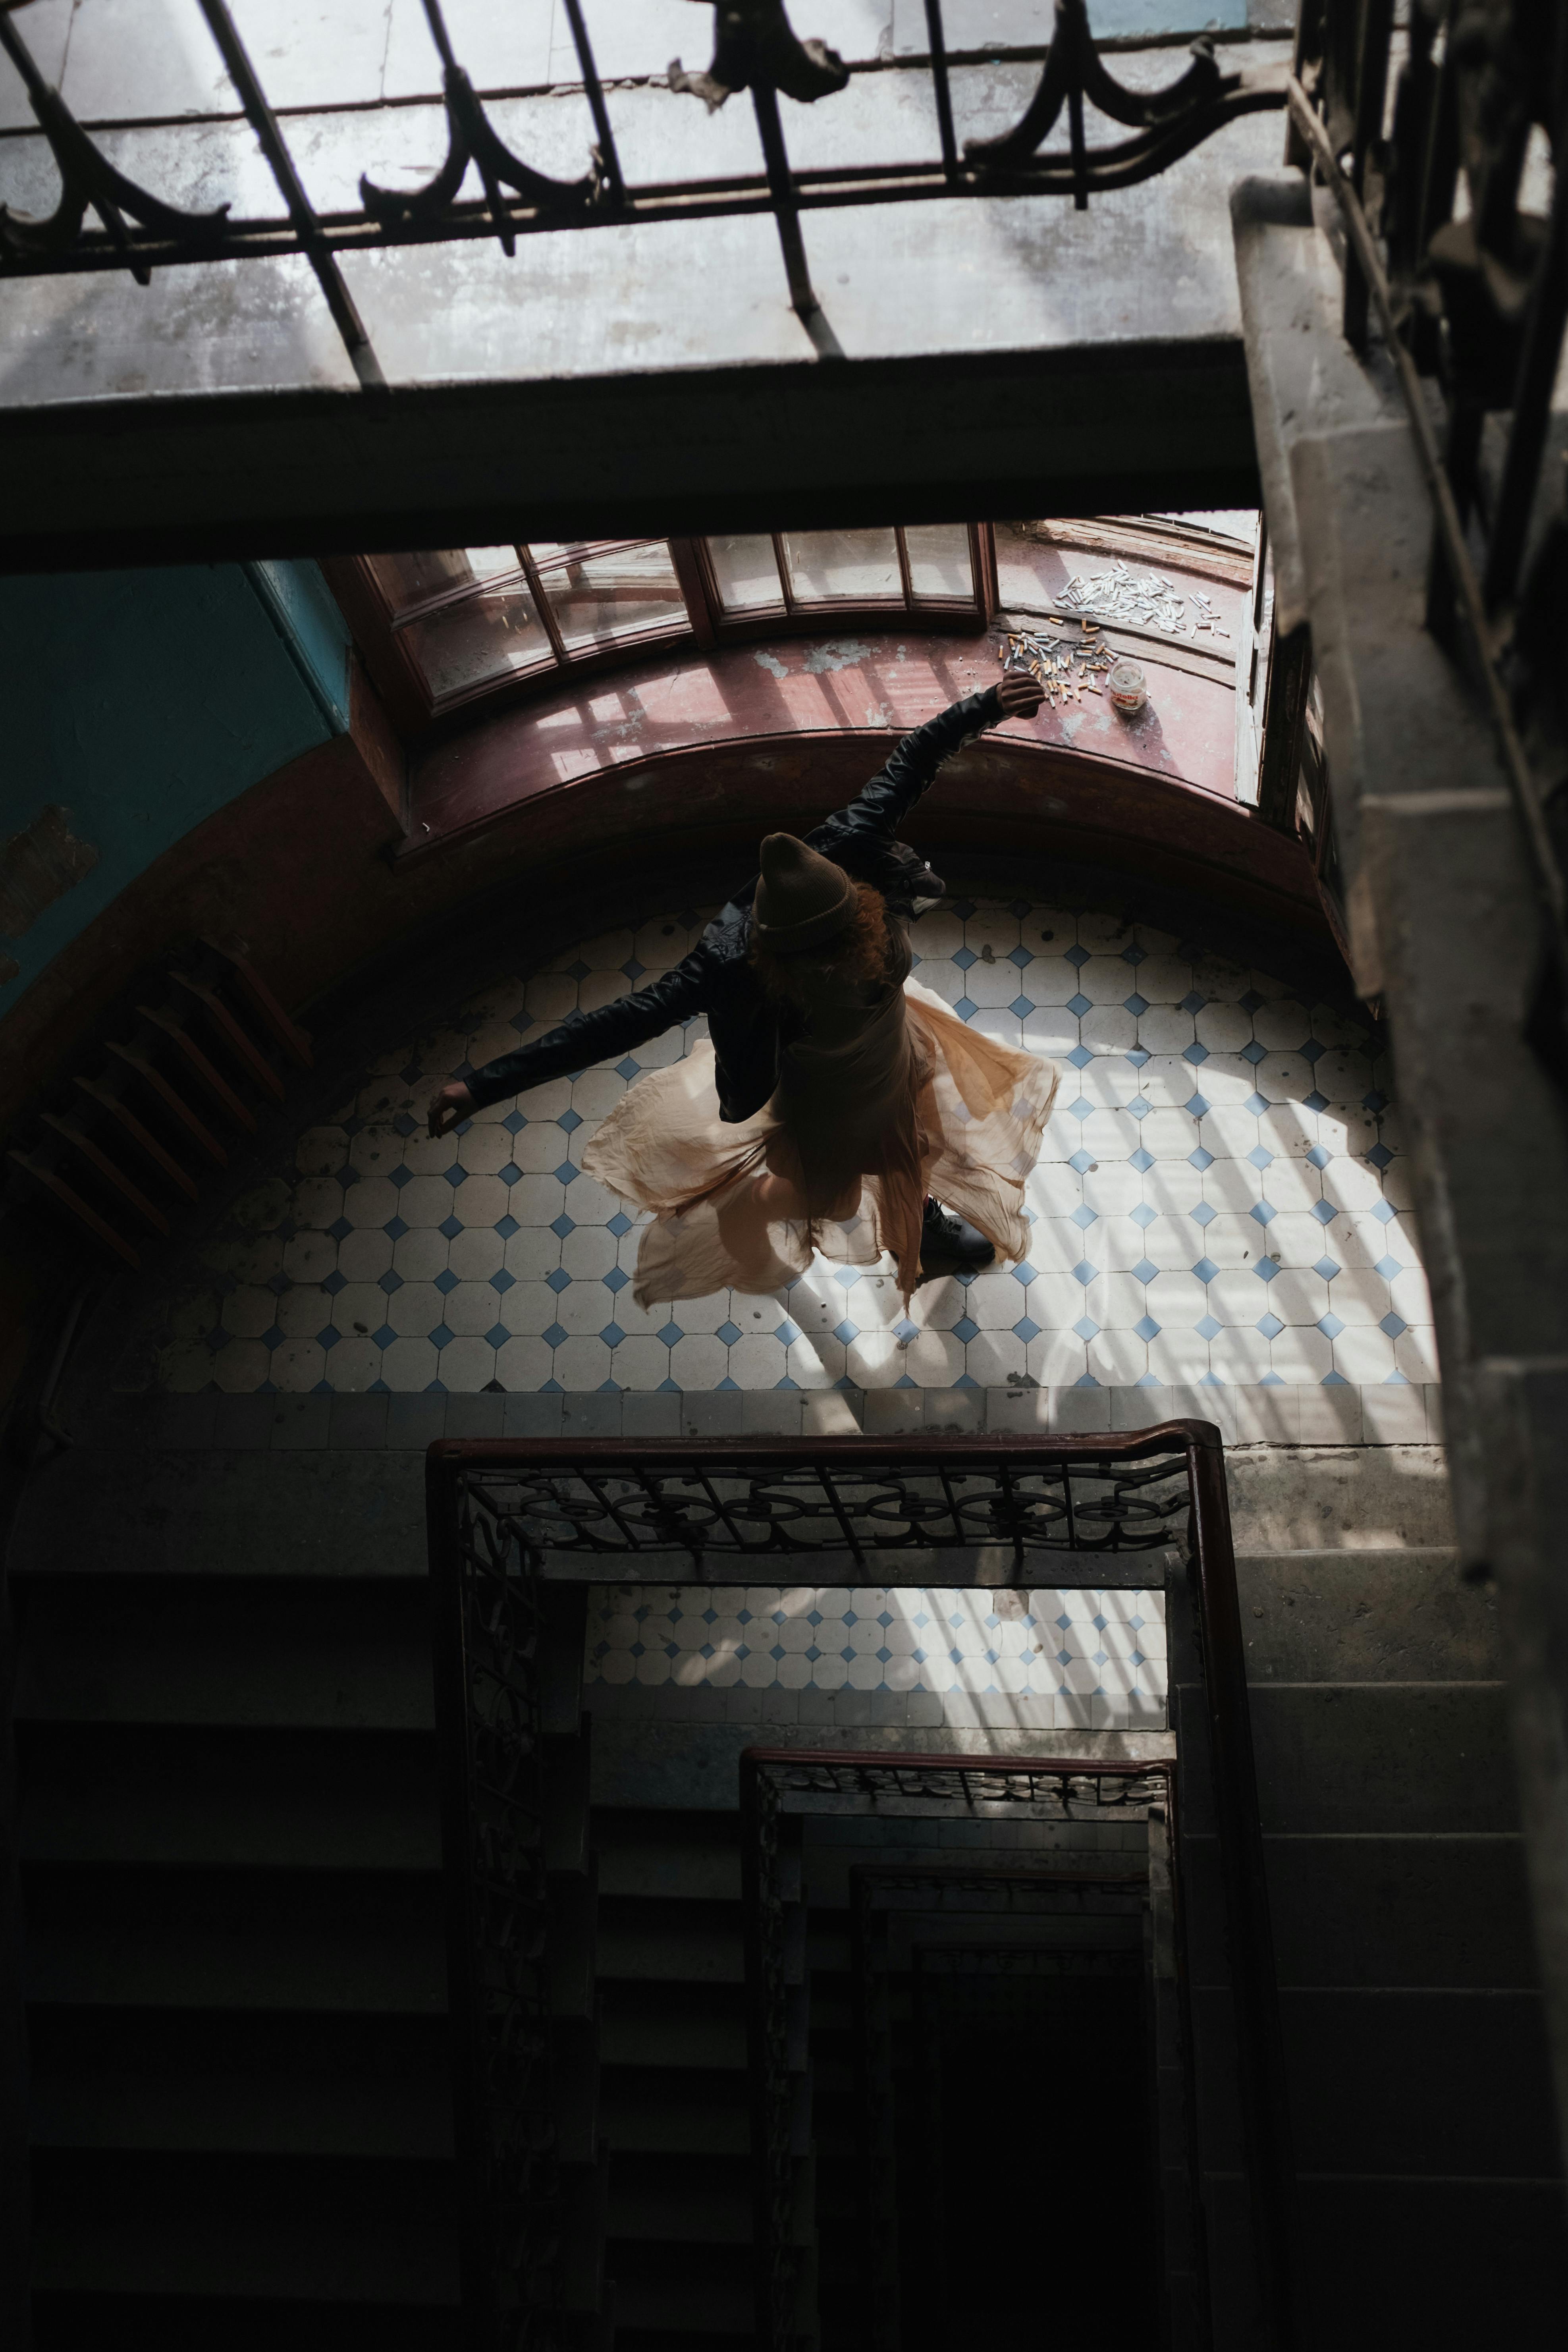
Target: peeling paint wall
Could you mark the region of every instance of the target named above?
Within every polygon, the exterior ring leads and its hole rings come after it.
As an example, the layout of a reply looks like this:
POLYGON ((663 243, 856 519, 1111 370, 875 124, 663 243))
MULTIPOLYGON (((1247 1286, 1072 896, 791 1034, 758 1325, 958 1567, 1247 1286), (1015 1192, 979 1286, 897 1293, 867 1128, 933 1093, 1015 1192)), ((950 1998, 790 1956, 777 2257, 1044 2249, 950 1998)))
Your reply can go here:
POLYGON ((5 748, 0 766, 0 857, 52 810, 78 852, 58 891, 5 906, 8 935, 0 940, 0 1019, 57 954, 167 848, 258 781, 347 726, 347 631, 313 564, 191 568, 0 581, 5 748))

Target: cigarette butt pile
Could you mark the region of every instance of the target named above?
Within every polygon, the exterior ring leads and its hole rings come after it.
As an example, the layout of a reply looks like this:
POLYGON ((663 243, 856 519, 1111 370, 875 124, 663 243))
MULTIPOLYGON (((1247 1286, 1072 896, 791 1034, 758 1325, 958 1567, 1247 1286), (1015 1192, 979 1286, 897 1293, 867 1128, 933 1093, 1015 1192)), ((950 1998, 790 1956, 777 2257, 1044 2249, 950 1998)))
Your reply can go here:
POLYGON ((1099 635, 1097 624, 1087 620, 1079 623, 1079 635, 1047 635, 1045 629, 1008 632, 997 654, 1004 670, 1021 670, 1036 677, 1045 689, 1048 704, 1054 709, 1089 695, 1101 696, 1104 677, 1118 658, 1099 635))

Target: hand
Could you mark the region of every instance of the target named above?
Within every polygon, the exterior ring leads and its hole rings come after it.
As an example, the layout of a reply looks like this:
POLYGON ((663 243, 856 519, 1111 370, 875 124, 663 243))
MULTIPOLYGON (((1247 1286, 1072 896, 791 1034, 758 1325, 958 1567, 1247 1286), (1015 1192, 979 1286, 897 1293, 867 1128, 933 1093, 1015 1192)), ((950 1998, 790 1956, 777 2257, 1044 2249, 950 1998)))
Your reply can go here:
POLYGON ((1045 698, 1044 688, 1030 673, 1016 669, 1005 671, 995 688, 1005 717, 1026 717, 1034 715, 1041 707, 1045 698))
POLYGON ((431 1139, 438 1138, 449 1131, 468 1116, 473 1107, 471 1095, 467 1086, 459 1081, 452 1081, 442 1087, 431 1099, 428 1108, 428 1129, 431 1139))

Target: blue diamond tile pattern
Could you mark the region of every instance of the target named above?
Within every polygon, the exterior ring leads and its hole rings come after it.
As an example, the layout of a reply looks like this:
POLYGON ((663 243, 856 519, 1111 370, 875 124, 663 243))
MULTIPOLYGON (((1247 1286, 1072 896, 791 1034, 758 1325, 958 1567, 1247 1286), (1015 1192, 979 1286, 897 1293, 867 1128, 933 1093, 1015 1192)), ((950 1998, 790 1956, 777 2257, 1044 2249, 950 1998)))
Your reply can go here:
MULTIPOLYGON (((918 977, 967 1022, 1055 1059, 1063 1083, 1021 1203, 1029 1258, 921 1284, 905 1311, 889 1262, 862 1262, 851 1231, 774 1295, 637 1303, 641 1209, 614 1197, 585 1167, 598 1124, 628 1087, 699 1047, 707 1024, 693 1019, 609 1063, 479 1111, 436 1146, 424 1129, 430 1087, 668 970, 691 950, 710 912, 688 908, 573 947, 544 968, 500 974, 466 1007, 433 1005, 419 1045, 377 1040, 374 1066, 258 1179, 280 1197, 276 1223, 203 1236, 181 1294, 200 1304, 169 1319, 157 1379, 176 1391, 659 1395, 708 1391, 847 1391, 855 1422, 872 1387, 990 1389, 1028 1371, 1043 1389, 1322 1381, 1326 1336, 1339 1383, 1435 1381, 1436 1351, 1406 1192, 1401 1133, 1377 1035, 1352 1004, 1316 1003, 1202 945, 1112 913, 960 898, 918 918, 910 934, 918 977), (1277 1332, 1260 1368, 1258 1336, 1233 1286, 1245 1271, 1277 1332)), ((906 1672, 911 1656, 889 1635, 879 1670, 906 1672)), ((736 1675, 756 1670, 715 1641, 736 1675)))

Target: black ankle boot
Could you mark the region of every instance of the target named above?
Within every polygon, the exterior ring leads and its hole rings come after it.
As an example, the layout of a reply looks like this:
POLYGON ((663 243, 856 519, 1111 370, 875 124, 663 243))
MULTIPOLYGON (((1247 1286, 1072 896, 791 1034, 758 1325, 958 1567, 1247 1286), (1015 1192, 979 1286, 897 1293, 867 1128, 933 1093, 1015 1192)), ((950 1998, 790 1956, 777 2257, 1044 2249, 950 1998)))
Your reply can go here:
POLYGON ((924 1210, 921 1249, 921 1273, 928 1276, 978 1270, 994 1263, 995 1254, 993 1244, 973 1225, 954 1213, 943 1209, 934 1197, 928 1196, 924 1210))

